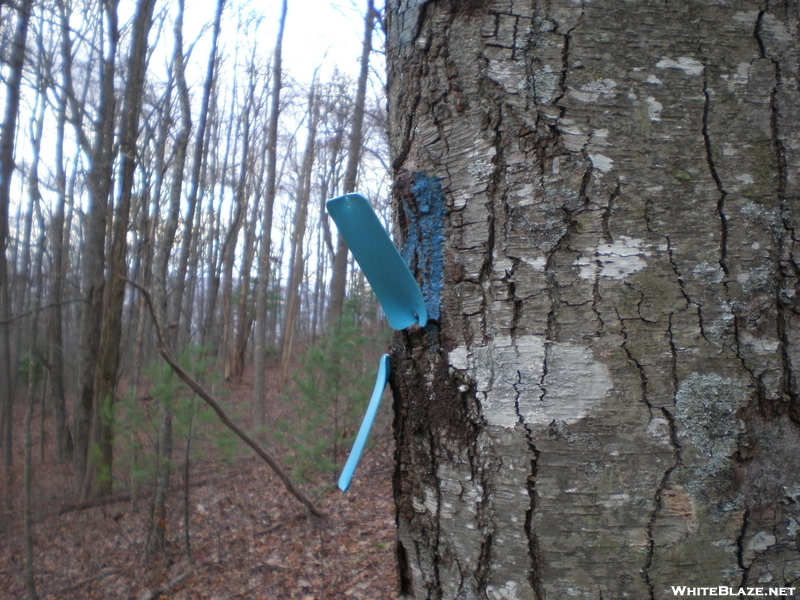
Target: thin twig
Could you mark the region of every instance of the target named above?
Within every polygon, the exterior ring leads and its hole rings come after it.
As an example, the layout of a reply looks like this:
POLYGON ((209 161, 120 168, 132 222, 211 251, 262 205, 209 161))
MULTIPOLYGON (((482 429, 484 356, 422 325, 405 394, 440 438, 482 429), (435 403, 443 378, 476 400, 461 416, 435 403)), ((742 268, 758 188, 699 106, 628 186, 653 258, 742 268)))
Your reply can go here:
POLYGON ((86 300, 82 298, 78 299, 73 299, 50 304, 22 314, 14 316, 4 320, 0 320, 0 325, 5 325, 43 311, 58 307, 80 302, 86 302, 86 300))
POLYGON ((157 340, 157 349, 163 358, 177 375, 183 381, 214 410, 220 420, 255 452, 275 473, 289 492, 299 500, 314 517, 325 518, 323 514, 294 482, 275 457, 260 445, 232 421, 214 397, 209 393, 182 368, 173 357, 166 344, 155 311, 149 292, 138 284, 124 277, 116 275, 136 289, 143 295, 153 322, 157 340))

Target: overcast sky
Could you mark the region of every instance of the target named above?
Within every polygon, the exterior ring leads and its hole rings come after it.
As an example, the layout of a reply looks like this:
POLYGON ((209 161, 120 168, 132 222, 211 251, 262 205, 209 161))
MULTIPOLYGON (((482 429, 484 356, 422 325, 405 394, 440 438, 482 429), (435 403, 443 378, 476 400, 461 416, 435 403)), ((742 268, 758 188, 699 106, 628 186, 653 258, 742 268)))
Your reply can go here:
MULTIPOLYGON (((335 67, 353 76, 357 75, 364 29, 364 15, 367 0, 338 0, 334 2, 319 0, 289 0, 283 50, 284 68, 295 78, 302 81, 310 81, 316 67, 321 66, 322 77, 335 67)), ((227 0, 225 11, 226 17, 222 35, 226 45, 232 45, 234 37, 238 33, 236 12, 238 7, 251 14, 261 16, 262 20, 258 29, 260 51, 267 54, 274 46, 281 0, 227 0)), ((190 42, 202 26, 212 20, 217 0, 189 0, 186 4, 186 41, 190 42)), ((207 58, 207 52, 200 44, 195 52, 194 59, 204 63, 207 58)), ((376 4, 380 9, 383 4, 382 0, 376 0, 376 4)))

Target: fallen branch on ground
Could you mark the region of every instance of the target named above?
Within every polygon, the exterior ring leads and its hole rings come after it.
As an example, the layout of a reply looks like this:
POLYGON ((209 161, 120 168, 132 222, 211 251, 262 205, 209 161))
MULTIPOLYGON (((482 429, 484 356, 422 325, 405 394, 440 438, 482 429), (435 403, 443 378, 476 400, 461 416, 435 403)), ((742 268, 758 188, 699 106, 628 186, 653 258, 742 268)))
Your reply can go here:
POLYGON ((154 325, 157 341, 157 349, 163 358, 177 375, 183 381, 214 410, 220 420, 255 452, 275 473, 289 492, 305 506, 309 513, 318 518, 324 518, 323 514, 294 482, 290 476, 273 456, 233 422, 215 399, 179 365, 172 355, 164 339, 149 292, 138 284, 126 278, 116 275, 122 279, 141 293, 145 300, 154 325))
MULTIPOLYGON (((59 516, 64 514, 131 501, 132 495, 131 490, 127 490, 110 495, 62 505, 57 512, 59 516)), ((190 486, 194 488, 203 486, 217 482, 222 478, 216 478, 204 479, 190 482, 190 486)), ((170 486, 169 491, 181 491, 184 486, 183 482, 181 484, 170 486)), ((149 492, 140 489, 140 498, 148 498, 149 492)))

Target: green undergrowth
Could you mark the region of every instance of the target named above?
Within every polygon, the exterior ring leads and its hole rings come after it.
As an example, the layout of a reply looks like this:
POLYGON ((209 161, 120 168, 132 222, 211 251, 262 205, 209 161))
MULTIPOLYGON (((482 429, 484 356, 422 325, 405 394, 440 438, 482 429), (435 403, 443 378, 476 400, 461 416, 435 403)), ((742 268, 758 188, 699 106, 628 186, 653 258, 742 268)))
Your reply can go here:
MULTIPOLYGON (((284 459, 291 468, 294 478, 304 482, 318 480, 327 484, 335 480, 349 452, 358 429, 374 384, 379 358, 386 350, 390 336, 387 327, 363 329, 354 308, 350 305, 338 325, 314 345, 300 358, 298 367, 281 397, 283 417, 277 421, 273 434, 277 442, 287 450, 284 459)), ((386 422, 389 404, 384 402, 376 423, 386 422)))

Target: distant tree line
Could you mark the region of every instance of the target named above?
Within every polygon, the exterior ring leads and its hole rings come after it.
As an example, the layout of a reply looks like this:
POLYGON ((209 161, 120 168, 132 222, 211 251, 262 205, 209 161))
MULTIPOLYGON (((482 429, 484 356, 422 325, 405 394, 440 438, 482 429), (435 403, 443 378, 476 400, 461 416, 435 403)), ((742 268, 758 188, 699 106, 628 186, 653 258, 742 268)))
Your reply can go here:
MULTIPOLYGON (((354 299, 364 320, 377 320, 375 307, 324 210, 324 200, 356 188, 376 199, 387 197, 387 150, 382 82, 375 82, 370 66, 378 14, 368 1, 360 73, 355 79, 337 71, 302 84, 283 67, 281 53, 287 6, 284 0, 276 39, 265 45, 260 16, 231 1, 220 0, 200 34, 186 34, 186 1, 22 0, 0 4, 0 70, 4 110, 0 130, 0 429, 5 471, 4 514, 13 508, 13 444, 26 437, 13 429, 15 401, 43 402, 58 460, 73 463, 75 500, 111 494, 115 445, 114 413, 121 385, 136 390, 144 366, 156 359, 154 325, 143 300, 126 279, 150 291, 158 319, 175 356, 192 345, 211 355, 212 368, 231 381, 242 377, 249 363, 255 366, 253 412, 256 425, 263 425, 265 390, 263 374, 269 355, 286 367, 297 340, 316 340, 339 319, 345 298, 354 299)), ((168 439, 172 427, 168 405, 161 416, 168 439)))

